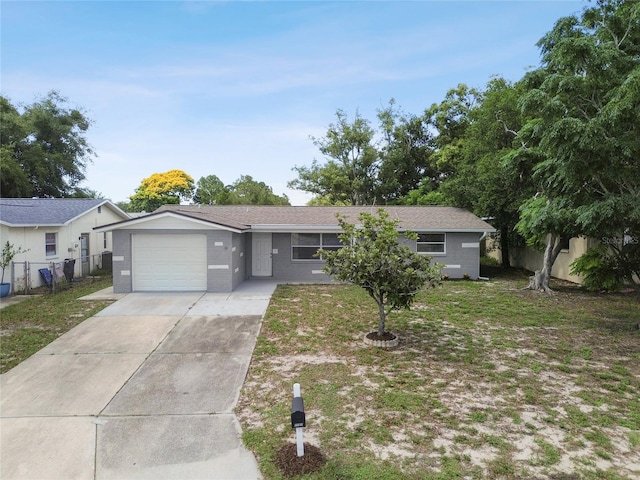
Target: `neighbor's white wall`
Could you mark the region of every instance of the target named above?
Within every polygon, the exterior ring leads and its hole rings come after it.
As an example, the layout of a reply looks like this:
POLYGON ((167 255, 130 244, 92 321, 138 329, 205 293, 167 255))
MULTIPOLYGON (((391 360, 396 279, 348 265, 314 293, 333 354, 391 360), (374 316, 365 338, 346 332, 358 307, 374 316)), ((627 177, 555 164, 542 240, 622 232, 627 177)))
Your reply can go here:
MULTIPOLYGON (((586 237, 576 237, 570 239, 568 250, 562 250, 559 254, 552 269, 552 277, 577 283, 582 283, 582 276, 570 275, 571 263, 584 254, 590 246, 593 246, 594 240, 591 240, 586 237)), ((511 249, 510 253, 512 266, 517 267, 524 268, 531 271, 540 270, 543 258, 543 252, 538 251, 528 247, 521 248, 511 249)), ((489 256, 499 261, 501 260, 501 252, 498 244, 496 243, 495 248, 488 253, 489 256)))
MULTIPOLYGON (((112 232, 107 232, 107 246, 104 248, 104 234, 96 232, 92 228, 116 222, 127 219, 107 206, 103 205, 99 214, 96 207, 66 226, 60 227, 8 227, 2 224, 0 232, 2 246, 7 240, 17 248, 21 247, 28 250, 26 253, 18 255, 14 258, 15 263, 27 261, 32 263, 30 275, 31 286, 35 287, 42 284, 38 269, 43 268, 52 262, 61 263, 68 258, 74 258, 79 259, 81 254, 79 237, 84 233, 89 233, 89 255, 97 255, 103 252, 112 250, 112 232), (46 256, 45 239, 45 233, 57 233, 57 255, 49 257, 46 256)), ((15 270, 15 280, 16 288, 24 287, 25 283, 23 269, 20 267, 15 270)), ((75 276, 80 275, 81 271, 80 261, 76 261, 75 276)), ((6 283, 10 275, 10 266, 5 274, 6 283)))

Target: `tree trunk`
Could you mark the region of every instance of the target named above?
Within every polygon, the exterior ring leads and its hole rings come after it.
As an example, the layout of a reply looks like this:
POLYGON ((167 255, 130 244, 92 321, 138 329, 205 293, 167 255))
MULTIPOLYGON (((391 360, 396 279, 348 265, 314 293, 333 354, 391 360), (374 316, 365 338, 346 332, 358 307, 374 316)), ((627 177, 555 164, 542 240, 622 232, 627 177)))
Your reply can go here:
POLYGON ((385 328, 386 314, 383 303, 378 303, 379 311, 379 315, 378 336, 382 337, 381 336, 384 334, 385 328))
POLYGON ((501 259, 502 267, 505 268, 511 267, 509 255, 509 241, 507 227, 502 227, 500 233, 500 239, 501 259))
POLYGON ((526 289, 529 289, 543 291, 549 293, 552 291, 549 286, 549 276, 544 269, 540 270, 536 270, 533 275, 529 277, 529 283, 526 289))
POLYGON ((547 241, 544 253, 542 269, 536 270, 533 276, 529 277, 529 283, 526 289, 530 289, 542 291, 550 294, 552 290, 549 285, 552 267, 557 257, 561 250, 561 236, 554 234, 549 234, 547 237, 547 241))

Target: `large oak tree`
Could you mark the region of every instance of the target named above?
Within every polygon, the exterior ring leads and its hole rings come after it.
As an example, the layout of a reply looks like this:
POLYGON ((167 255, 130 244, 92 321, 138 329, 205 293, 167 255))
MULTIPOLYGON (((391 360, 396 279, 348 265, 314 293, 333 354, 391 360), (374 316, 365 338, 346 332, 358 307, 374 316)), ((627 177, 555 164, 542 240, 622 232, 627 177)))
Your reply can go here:
POLYGON ((539 157, 534 171, 538 192, 521 207, 520 231, 534 244, 544 242, 545 246, 542 266, 532 278, 530 287, 548 291, 551 269, 560 250, 561 237, 580 234, 598 238, 624 237, 625 233, 637 236, 640 231, 640 87, 640 3, 618 0, 601 0, 593 7, 585 9, 581 15, 561 18, 538 44, 542 52, 542 66, 524 77, 528 90, 522 101, 523 108, 530 118, 519 133, 523 142, 522 153, 539 157))
POLYGON ((92 192, 79 186, 85 178, 85 169, 94 157, 94 153, 85 136, 91 122, 81 109, 68 107, 68 100, 53 90, 46 97, 39 99, 32 104, 20 109, 13 105, 8 98, 0 96, 0 196, 5 197, 57 197, 91 196, 92 192))
POLYGON ((343 110, 338 110, 336 113, 337 123, 330 124, 324 137, 318 138, 312 137, 312 141, 326 158, 326 162, 322 163, 314 159, 311 166, 297 166, 293 168, 299 176, 288 184, 290 188, 306 191, 323 198, 332 204, 341 204, 362 205, 373 204, 376 200, 377 187, 378 153, 374 145, 374 136, 375 132, 368 121, 357 113, 352 121, 343 110))
POLYGON ((207 205, 230 205, 234 204, 251 205, 290 205, 288 197, 284 194, 281 196, 274 193, 272 187, 263 182, 254 179, 248 175, 242 175, 233 184, 225 186, 223 182, 215 175, 209 175, 198 180, 193 200, 194 204, 207 205))

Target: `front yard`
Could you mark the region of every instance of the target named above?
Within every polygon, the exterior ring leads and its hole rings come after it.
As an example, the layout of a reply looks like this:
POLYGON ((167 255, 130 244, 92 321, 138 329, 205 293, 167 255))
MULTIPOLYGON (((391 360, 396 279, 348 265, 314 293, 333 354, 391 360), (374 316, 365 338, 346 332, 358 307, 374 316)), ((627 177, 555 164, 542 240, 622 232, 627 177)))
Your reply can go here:
POLYGON ((400 347, 388 351, 365 346, 361 338, 378 324, 375 304, 360 288, 348 286, 280 286, 272 298, 236 412, 241 420, 246 445, 256 453, 265 479, 282 478, 274 463, 275 452, 295 438, 289 422, 292 383, 300 382, 307 415, 305 440, 319 447, 328 460, 323 470, 304 478, 325 479, 425 479, 482 478, 640 479, 640 330, 640 297, 636 294, 590 294, 568 284, 556 284, 557 294, 550 296, 520 289, 528 283, 525 274, 517 273, 483 282, 448 281, 441 287, 419 296, 412 310, 391 314, 387 327, 402 337, 400 347))
POLYGON ((6 372, 78 324, 106 307, 111 301, 78 300, 78 298, 108 287, 112 284, 111 278, 105 278, 94 281, 87 281, 76 284, 72 287, 54 294, 46 293, 29 297, 18 303, 7 306, 0 311, 0 373, 6 372))

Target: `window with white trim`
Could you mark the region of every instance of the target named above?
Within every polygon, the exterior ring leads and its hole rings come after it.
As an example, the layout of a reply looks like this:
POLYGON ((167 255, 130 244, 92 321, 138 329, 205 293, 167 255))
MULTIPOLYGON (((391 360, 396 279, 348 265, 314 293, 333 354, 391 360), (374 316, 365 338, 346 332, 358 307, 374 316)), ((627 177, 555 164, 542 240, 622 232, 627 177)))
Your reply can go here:
POLYGON ((315 260, 322 260, 322 258, 315 256, 319 249, 330 250, 337 250, 343 246, 337 234, 333 233, 291 233, 292 260, 296 261, 315 260))
POLYGON ((57 233, 45 233, 45 249, 46 257, 53 257, 57 256, 57 233))
POLYGON ((423 233, 418 235, 417 246, 417 252, 425 254, 445 254, 446 252, 445 246, 446 246, 446 233, 423 233))

